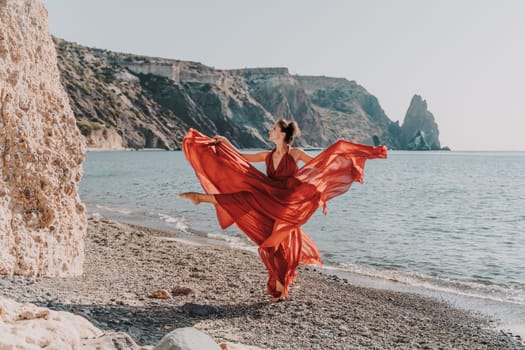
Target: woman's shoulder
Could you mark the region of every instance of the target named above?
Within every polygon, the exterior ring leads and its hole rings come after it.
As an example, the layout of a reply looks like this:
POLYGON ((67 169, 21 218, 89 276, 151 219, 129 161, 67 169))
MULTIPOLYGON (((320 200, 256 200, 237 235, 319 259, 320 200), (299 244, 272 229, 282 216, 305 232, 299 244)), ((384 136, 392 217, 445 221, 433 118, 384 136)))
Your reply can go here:
POLYGON ((302 148, 298 147, 290 147, 290 149, 289 153, 293 155, 300 154, 304 153, 304 150, 302 148))
POLYGON ((292 147, 290 151, 290 155, 291 155, 297 163, 299 160, 304 162, 305 163, 306 163, 313 158, 305 152, 302 148, 298 147, 292 147))
POLYGON ((289 153, 296 161, 301 158, 301 156, 305 153, 303 149, 299 147, 290 147, 290 149, 289 153))

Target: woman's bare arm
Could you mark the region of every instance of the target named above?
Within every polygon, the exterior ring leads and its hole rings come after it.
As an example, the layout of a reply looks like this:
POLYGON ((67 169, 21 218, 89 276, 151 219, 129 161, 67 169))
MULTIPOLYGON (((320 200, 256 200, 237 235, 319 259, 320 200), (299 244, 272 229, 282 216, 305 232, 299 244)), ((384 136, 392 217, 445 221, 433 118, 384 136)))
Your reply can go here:
POLYGON ((246 159, 246 161, 251 162, 261 162, 265 161, 268 151, 265 151, 252 154, 241 153, 226 137, 218 135, 217 135, 212 138, 222 143, 224 143, 229 147, 235 150, 240 153, 242 157, 246 159))
POLYGON ((302 161, 305 163, 306 163, 315 158, 309 155, 303 150, 300 148, 293 148, 292 151, 292 155, 296 161, 296 162, 301 161, 302 161))
POLYGON ((266 151, 262 151, 264 152, 260 152, 252 154, 245 154, 241 153, 242 156, 249 162, 264 162, 268 153, 270 152, 266 151))

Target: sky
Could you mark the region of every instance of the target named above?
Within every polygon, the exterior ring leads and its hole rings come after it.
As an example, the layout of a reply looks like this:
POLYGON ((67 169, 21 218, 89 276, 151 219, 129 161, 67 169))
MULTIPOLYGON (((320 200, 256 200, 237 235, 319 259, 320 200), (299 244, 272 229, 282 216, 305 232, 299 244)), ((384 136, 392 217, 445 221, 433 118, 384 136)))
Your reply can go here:
POLYGON ((54 36, 86 46, 143 55, 194 61, 219 69, 254 67, 288 67, 292 74, 340 77, 355 81, 376 97, 389 118, 402 124, 412 96, 417 93, 425 100, 439 127, 441 144, 456 150, 525 150, 525 0, 239 0, 41 0, 48 10, 50 31, 54 36))

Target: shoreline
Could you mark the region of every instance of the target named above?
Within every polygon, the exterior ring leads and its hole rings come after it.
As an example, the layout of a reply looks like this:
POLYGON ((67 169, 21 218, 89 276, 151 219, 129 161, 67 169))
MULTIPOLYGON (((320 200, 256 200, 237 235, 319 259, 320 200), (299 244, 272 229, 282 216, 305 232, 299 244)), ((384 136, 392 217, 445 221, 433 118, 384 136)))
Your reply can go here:
MULTIPOLYGON (((370 273, 369 268, 356 270, 331 262, 326 262, 322 268, 311 267, 329 276, 335 275, 340 278, 348 280, 352 284, 361 287, 415 294, 448 304, 458 309, 490 319, 493 326, 499 330, 525 339, 525 305, 477 293, 473 293, 453 287, 448 287, 429 280, 417 280, 403 273, 398 276, 386 274, 382 271, 377 271, 370 273), (406 279, 413 280, 407 283, 406 279)), ((174 226, 151 222, 146 227, 156 230, 168 232, 179 237, 182 241, 190 244, 195 243, 244 250, 257 254, 257 247, 250 242, 245 236, 232 236, 221 233, 211 235, 205 232, 191 230, 186 226, 182 227, 174 226)), ((142 218, 134 216, 122 215, 110 211, 103 214, 117 221, 140 227, 142 218)))
POLYGON ((0 287, 4 296, 20 302, 29 302, 54 309, 70 311, 85 317, 100 329, 126 332, 140 345, 152 345, 174 328, 192 326, 209 334, 217 341, 237 342, 272 349, 428 348, 481 349, 524 349, 521 339, 496 329, 486 317, 475 316, 441 302, 410 293, 384 290, 354 285, 343 278, 328 274, 309 267, 301 267, 295 284, 291 286, 290 296, 283 302, 271 304, 265 290, 266 272, 258 256, 249 251, 221 246, 213 246, 200 242, 189 242, 169 232, 117 222, 106 218, 91 216, 88 220, 88 234, 86 238, 86 257, 83 276, 68 278, 25 278, 18 276, 0 276, 0 287), (183 309, 185 302, 217 306, 221 311, 217 314, 204 317, 188 315, 183 309), (186 288, 187 294, 174 294, 172 299, 153 299, 148 296, 157 289, 174 291, 186 288))
POLYGON ((525 341, 525 306, 522 304, 469 293, 450 288, 439 287, 434 285, 430 286, 422 284, 410 284, 395 280, 365 275, 341 269, 337 267, 327 266, 327 273, 333 273, 340 277, 349 280, 352 284, 367 288, 373 288, 410 294, 414 294, 444 303, 460 310, 488 319, 492 326, 499 331, 518 336, 525 341))

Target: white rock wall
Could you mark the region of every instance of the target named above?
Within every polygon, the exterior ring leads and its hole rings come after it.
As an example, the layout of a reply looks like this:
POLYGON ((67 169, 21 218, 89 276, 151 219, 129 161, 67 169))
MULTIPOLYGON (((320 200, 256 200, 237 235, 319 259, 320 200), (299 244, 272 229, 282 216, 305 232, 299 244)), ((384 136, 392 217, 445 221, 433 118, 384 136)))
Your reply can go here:
POLYGON ((85 157, 85 145, 78 129, 65 92, 60 83, 55 50, 47 24, 47 11, 38 0, 0 0, 0 274, 17 274, 29 276, 64 276, 81 274, 84 255, 83 241, 87 227, 84 205, 80 202, 77 190, 82 174, 82 163, 85 157))

